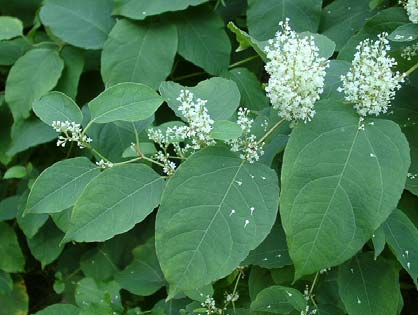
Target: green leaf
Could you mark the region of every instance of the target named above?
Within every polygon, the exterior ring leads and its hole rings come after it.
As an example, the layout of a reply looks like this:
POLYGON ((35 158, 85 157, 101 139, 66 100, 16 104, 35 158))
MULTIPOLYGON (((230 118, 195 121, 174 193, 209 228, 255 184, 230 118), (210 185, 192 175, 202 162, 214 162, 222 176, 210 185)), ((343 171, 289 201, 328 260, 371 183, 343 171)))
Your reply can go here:
POLYGON ((375 231, 372 237, 372 241, 374 249, 374 257, 376 260, 378 256, 382 253, 384 249, 386 244, 386 240, 384 231, 382 226, 375 231))
POLYGON ((27 239, 29 239, 33 237, 46 222, 48 219, 48 214, 26 214, 23 216, 24 209, 25 209, 29 192, 25 190, 25 192, 20 198, 18 206, 17 222, 20 228, 24 233, 27 239))
POLYGON ((115 281, 124 289, 136 295, 143 296, 147 296, 151 295, 165 285, 165 280, 161 270, 159 264, 155 251, 154 239, 150 239, 148 242, 135 248, 132 253, 134 258, 132 262, 122 271, 115 275, 115 281))
POLYGON ((174 296, 178 291, 202 287, 231 273, 251 251, 261 243, 271 229, 276 217, 279 191, 276 172, 261 164, 248 164, 223 147, 209 147, 191 156, 168 181, 157 217, 156 228, 156 247, 161 267, 171 289, 170 296, 174 296))
POLYGON ((359 118, 352 107, 330 100, 317 105, 318 113, 310 124, 301 124, 294 128, 284 154, 282 173, 282 183, 283 187, 280 210, 284 229, 286 233, 290 256, 295 264, 296 278, 339 264, 351 257, 370 239, 373 233, 387 218, 396 206, 403 190, 410 161, 408 144, 398 125, 391 121, 367 118, 364 122, 359 122, 359 118))
POLYGON ((389 36, 389 40, 396 42, 411 42, 417 39, 418 37, 418 25, 411 23, 403 25, 402 25, 395 29, 389 36))
POLYGON ((77 105, 71 98, 64 94, 60 92, 52 91, 54 92, 50 92, 34 102, 32 107, 35 113, 42 121, 51 126, 53 121, 57 121, 66 122, 64 121, 74 122, 78 124, 81 124, 83 117, 82 113, 80 109, 77 105))
POLYGON ((163 99, 152 89, 146 85, 135 83, 120 83, 107 89, 91 101, 88 104, 91 114, 92 122, 99 123, 106 123, 119 120, 132 122, 146 119, 153 115, 154 113, 162 103, 163 99))
POLYGON ((265 108, 269 106, 269 101, 259 81, 254 73, 245 68, 236 68, 226 72, 222 73, 222 76, 228 79, 232 80, 236 83, 241 95, 241 106, 253 110, 257 111, 265 108))
POLYGON ((345 74, 349 71, 351 65, 349 62, 341 60, 330 60, 329 67, 326 71, 325 84, 324 90, 322 94, 323 99, 327 99, 342 100, 344 99, 344 94, 336 89, 342 86, 341 76, 345 74))
POLYGON ((178 117, 183 117, 178 108, 181 104, 177 99, 179 96, 181 90, 189 90, 194 94, 195 99, 200 98, 207 101, 206 105, 208 112, 212 119, 217 120, 226 120, 232 117, 235 113, 240 103, 240 93, 238 88, 234 81, 218 77, 199 82, 199 84, 193 87, 186 87, 174 82, 170 81, 162 83, 159 89, 160 93, 167 103, 170 108, 175 112, 178 117))
POLYGON ((22 22, 18 19, 13 17, 7 16, 0 16, 0 41, 4 40, 8 40, 13 38, 15 37, 22 36, 23 32, 23 26, 22 22))
POLYGON ((42 268, 56 260, 63 250, 65 246, 59 245, 64 235, 55 225, 50 219, 40 230, 34 237, 28 240, 28 245, 30 250, 32 254, 37 260, 41 262, 42 268))
POLYGON ((240 126, 235 122, 233 122, 226 120, 218 120, 213 124, 213 128, 210 134, 212 138, 225 141, 228 140, 235 139, 239 138, 242 134, 242 130, 240 126))
POLYGON ((233 22, 229 22, 227 26, 230 31, 234 33, 239 44, 239 46, 236 50, 236 52, 238 52, 246 49, 250 47, 252 47, 255 51, 262 59, 262 60, 266 62, 267 58, 266 54, 264 50, 265 43, 257 40, 251 36, 246 32, 238 28, 233 22))
POLYGON ((0 296, 3 295, 7 294, 11 292, 13 288, 13 281, 10 275, 9 274, 2 271, 0 271, 0 296))
POLYGON ((104 241, 129 230, 137 223, 141 222, 159 204, 165 180, 148 166, 141 164, 130 164, 132 165, 117 166, 105 171, 90 182, 87 186, 74 207, 72 215, 72 225, 65 237, 66 240, 74 240, 80 242, 104 241))
POLYGON ((30 193, 26 207, 26 213, 54 213, 62 211, 72 206, 82 193, 87 184, 95 177, 100 174, 100 169, 85 157, 78 157, 57 162, 42 172, 33 185, 30 193))
POLYGON ((63 62, 56 50, 44 48, 39 48, 31 50, 17 60, 11 69, 6 82, 5 97, 15 120, 29 117, 29 115, 33 102, 53 88, 57 83, 63 69, 63 62))
POLYGON ((79 80, 83 70, 84 66, 84 56, 81 50, 68 45, 63 47, 60 54, 64 62, 64 68, 60 80, 59 80, 55 89, 62 92, 73 99, 75 99, 77 95, 78 89, 79 80))
POLYGON ((418 257, 418 231, 414 224, 410 220, 402 211, 396 209, 384 224, 383 227, 387 242, 393 251, 398 261, 411 276, 416 286, 418 287, 418 263, 417 265, 418 257))
POLYGON ((330 39, 324 35, 315 33, 308 32, 304 32, 300 34, 300 35, 304 37, 313 37, 313 39, 316 45, 319 49, 318 53, 320 57, 322 57, 326 59, 331 58, 334 53, 336 46, 335 42, 330 39))
POLYGON ((14 230, 7 223, 0 222, 0 257, 3 257, 0 261, 0 270, 10 273, 21 272, 24 270, 25 259, 21 250, 14 230))
POLYGON ((322 11, 320 29, 320 33, 332 39, 336 44, 336 49, 339 50, 343 47, 350 38, 353 35, 366 23, 367 19, 373 15, 373 13, 369 7, 368 1, 360 0, 336 0, 327 5, 322 11))
POLYGON ((261 1, 255 0, 248 0, 247 20, 249 32, 249 34, 258 40, 267 40, 274 37, 274 35, 279 28, 279 22, 283 21, 287 18, 290 18, 290 25, 298 32, 308 31, 313 32, 317 32, 319 25, 322 4, 322 0, 313 0, 309 1, 303 0, 265 0, 261 1))
POLYGON ((26 40, 22 38, 17 38, 12 40, 6 41, 0 41, 0 65, 13 65, 19 57, 20 58, 30 47, 26 40))
MULTIPOLYGON (((412 193, 418 197, 418 145, 416 141, 416 138, 418 134, 418 126, 413 124, 415 120, 413 120, 412 125, 408 127, 403 130, 409 142, 411 157, 411 163, 405 188, 412 193)), ((411 120, 415 117, 411 115, 413 117, 407 119, 409 124, 411 124, 411 120)), ((408 103, 412 101, 410 100, 408 103)))
POLYGON ((49 306, 34 314, 35 315, 78 315, 80 310, 75 306, 70 304, 54 304, 49 306))
POLYGON ((175 26, 171 24, 157 23, 136 23, 124 19, 117 21, 104 45, 101 61, 102 65, 101 72, 104 82, 108 86, 123 82, 134 82, 146 84, 156 89, 160 84, 170 74, 171 70, 177 50, 177 31, 175 26))
POLYGON ((182 0, 170 1, 168 2, 164 0, 143 1, 127 0, 116 0, 114 9, 112 14, 119 15, 128 17, 132 19, 141 20, 145 19, 148 16, 158 15, 162 13, 173 11, 178 11, 183 10, 190 6, 196 6, 200 4, 209 1, 207 0, 182 0))
POLYGON ((6 171, 3 177, 3 179, 9 179, 16 178, 18 179, 23 178, 27 175, 27 171, 25 167, 17 165, 10 168, 6 171))
POLYGON ((104 305, 108 305, 114 303, 120 304, 120 297, 119 292, 120 288, 117 283, 113 281, 105 283, 103 282, 96 282, 90 278, 85 278, 80 281, 77 284, 75 295, 77 305, 84 308, 85 307, 92 304, 104 305))
POLYGON ((295 289, 276 285, 265 289, 258 293, 256 298, 251 304, 251 311, 270 313, 279 314, 290 314, 293 310, 300 311, 305 310, 306 302, 302 293, 295 289))
POLYGON ((246 259, 240 265, 256 265, 265 268, 269 269, 276 268, 281 268, 287 265, 291 265, 292 263, 289 256, 286 241, 286 237, 280 222, 276 222, 272 229, 265 240, 254 250, 250 252, 246 259))
POLYGON ((87 49, 101 49, 114 23, 114 19, 110 16, 113 5, 113 0, 91 0, 87 1, 81 0, 74 0, 70 1, 62 0, 47 0, 42 7, 39 14, 42 23, 50 29, 53 34, 65 42, 75 46, 87 49))
POLYGON ((0 315, 23 315, 28 313, 29 304, 29 300, 24 282, 18 282, 14 283, 13 289, 11 292, 4 294, 0 294, 0 304, 1 306, 0 311, 0 315))
POLYGON ((231 44, 224 28, 224 24, 221 18, 214 13, 207 10, 193 9, 183 13, 179 13, 176 21, 176 25, 178 29, 179 42, 178 43, 178 52, 183 58, 200 67, 210 74, 216 75, 227 69, 230 62, 231 44))
POLYGON ((12 142, 7 152, 7 155, 12 156, 19 153, 43 143, 49 142, 57 137, 57 134, 54 129, 37 119, 28 119, 30 120, 20 121, 16 122, 13 127, 11 132, 12 142))
POLYGON ((359 314, 366 315, 379 315, 384 314, 393 315, 397 314, 400 292, 398 276, 398 272, 393 264, 381 258, 374 260, 372 253, 364 253, 356 257, 339 267, 338 281, 339 287, 339 294, 349 315, 355 315, 359 314))

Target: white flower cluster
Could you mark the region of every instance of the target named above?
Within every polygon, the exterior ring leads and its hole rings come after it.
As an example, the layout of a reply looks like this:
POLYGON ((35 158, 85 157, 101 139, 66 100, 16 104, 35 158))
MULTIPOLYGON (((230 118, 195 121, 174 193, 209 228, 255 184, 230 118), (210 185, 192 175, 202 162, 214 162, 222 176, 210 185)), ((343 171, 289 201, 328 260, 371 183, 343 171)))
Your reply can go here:
POLYGON ((401 53, 401 57, 405 59, 410 61, 413 58, 418 54, 418 43, 415 43, 415 44, 408 46, 403 49, 401 53))
POLYGON ((242 136, 237 139, 230 140, 225 142, 230 146, 231 151, 236 152, 241 152, 240 155, 241 159, 246 160, 251 163, 258 161, 260 157, 264 154, 263 147, 264 143, 259 144, 255 135, 251 133, 252 126, 255 120, 249 118, 248 116, 250 112, 247 108, 239 108, 238 115, 237 124, 241 127, 242 131, 242 136))
POLYGON ((92 139, 82 133, 82 129, 80 125, 74 122, 64 121, 66 122, 58 121, 53 121, 52 126, 56 132, 65 134, 59 136, 57 142, 57 146, 65 147, 68 142, 77 142, 77 144, 80 148, 84 148, 86 144, 92 142, 92 139))
POLYGON ((205 314, 209 314, 207 315, 213 314, 211 315, 219 314, 223 314, 223 309, 217 307, 216 304, 215 300, 212 297, 208 296, 207 296, 204 302, 201 303, 201 305, 205 310, 205 314))
POLYGON ((401 3, 403 2, 405 8, 409 17, 410 21, 415 24, 418 24, 418 0, 408 0, 406 1, 401 1, 401 3))
POLYGON ((109 161, 106 161, 102 159, 100 161, 96 162, 96 165, 101 168, 104 169, 110 168, 113 167, 113 163, 109 161))
POLYGON ((342 87, 338 88, 338 92, 344 92, 346 101, 354 104, 354 108, 356 109, 360 116, 373 115, 378 115, 382 113, 386 113, 391 101, 394 97, 397 90, 400 88, 405 76, 400 74, 399 72, 393 73, 392 68, 397 64, 395 59, 389 56, 390 46, 387 37, 388 33, 381 33, 376 41, 372 41, 367 39, 359 43, 356 53, 349 72, 341 77, 342 87))
POLYGON ((236 292, 232 292, 234 293, 226 293, 225 296, 225 303, 231 303, 231 302, 233 303, 237 301, 238 301, 239 297, 239 294, 236 292))
POLYGON ((163 170, 164 173, 168 175, 170 175, 174 174, 176 168, 176 164, 173 162, 169 160, 169 155, 160 151, 159 151, 154 155, 154 159, 155 159, 160 162, 164 165, 163 170))
POLYGON ((289 18, 279 24, 282 29, 277 32, 274 39, 268 40, 268 46, 264 48, 267 55, 268 61, 265 68, 270 76, 266 90, 268 96, 274 109, 278 110, 280 116, 290 121, 294 121, 301 120, 305 122, 310 121, 315 114, 314 104, 320 97, 320 95, 323 91, 326 68, 329 67, 329 61, 319 56, 319 50, 314 41, 313 36, 308 36, 302 37, 292 30, 289 24, 289 18))
POLYGON ((306 286, 304 292, 304 297, 306 304, 306 305, 305 309, 300 312, 300 315, 315 315, 317 314, 317 310, 316 308, 312 308, 310 305, 311 296, 310 291, 308 286, 306 286))

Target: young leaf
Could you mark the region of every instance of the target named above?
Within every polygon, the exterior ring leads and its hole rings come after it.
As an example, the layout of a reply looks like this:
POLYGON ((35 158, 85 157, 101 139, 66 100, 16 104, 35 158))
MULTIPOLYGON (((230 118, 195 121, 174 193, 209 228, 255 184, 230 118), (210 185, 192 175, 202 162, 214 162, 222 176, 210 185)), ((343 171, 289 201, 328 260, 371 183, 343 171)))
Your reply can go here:
POLYGON ((0 261, 0 270, 10 273, 21 272, 24 270, 25 259, 21 250, 14 230, 7 223, 0 222, 0 257, 2 257, 0 261))
POLYGON ((244 31, 238 28, 233 22, 229 22, 227 26, 230 31, 234 33, 239 44, 239 46, 236 51, 241 51, 247 49, 248 47, 252 47, 256 53, 260 56, 263 61, 265 62, 267 61, 267 57, 265 52, 264 51, 265 42, 261 42, 255 39, 247 33, 244 31))
POLYGON ((306 305, 305 299, 302 293, 295 289, 289 287, 277 286, 272 286, 265 289, 258 293, 256 298, 251 304, 251 310, 257 312, 261 312, 277 314, 289 314, 295 310, 299 312, 305 309, 306 305))
POLYGON ((134 82, 146 84, 156 89, 160 84, 170 74, 171 70, 177 50, 177 31, 174 25, 161 23, 143 23, 141 24, 122 19, 116 22, 116 24, 110 33, 103 50, 101 61, 102 65, 101 72, 104 82, 108 86, 123 82, 134 82))
POLYGON ((410 220, 402 211, 396 209, 384 224, 383 227, 387 242, 393 251, 399 262, 412 278, 416 286, 418 287, 418 235, 418 231, 414 224, 410 220))
POLYGON ((353 109, 346 105, 330 100, 318 103, 318 112, 313 121, 307 124, 301 124, 294 128, 285 152, 282 171, 282 183, 283 187, 280 210, 284 229, 286 233, 290 256, 295 264, 296 278, 339 264, 351 257, 370 239, 373 233, 387 218, 396 206, 403 190, 410 162, 409 147, 405 137, 398 126, 391 121, 380 119, 367 119, 361 122, 353 109))
POLYGON ((63 69, 64 64, 57 51, 53 49, 41 48, 31 50, 17 60, 11 69, 6 82, 5 97, 15 120, 29 117, 33 101, 37 99, 53 88, 57 83, 63 69))
POLYGON ((16 39, 5 41, 0 41, 0 65, 13 65, 30 47, 26 40, 22 38, 16 38, 16 39))
POLYGON ((223 147, 208 147, 192 156, 178 168, 174 176, 170 178, 163 196, 156 223, 156 248, 162 270, 171 287, 170 296, 174 296, 179 291, 202 287, 231 273, 251 251, 259 245, 271 229, 276 217, 279 191, 276 172, 261 164, 248 164, 223 147))
POLYGON ((7 40, 11 39, 15 37, 22 36, 23 30, 23 26, 22 22, 18 19, 13 17, 5 16, 0 16, 0 41, 7 40))
POLYGON ((143 1, 121 0, 116 0, 114 9, 112 14, 125 16, 137 20, 142 20, 149 16, 158 15, 166 12, 183 10, 190 6, 195 6, 210 0, 185 0, 167 1, 163 0, 143 1))
POLYGON ((196 99, 198 98, 207 100, 206 107, 211 118, 215 120, 227 120, 235 113, 240 103, 240 93, 237 86, 233 81, 218 77, 215 77, 198 83, 195 87, 186 87, 172 81, 164 82, 160 85, 159 92, 168 104, 171 109, 175 112, 178 117, 183 117, 178 108, 181 104, 177 99, 181 90, 189 90, 194 94, 196 99))
POLYGON ((42 172, 33 184, 26 207, 25 213, 54 213, 62 211, 72 206, 81 194, 88 183, 95 177, 100 174, 100 169, 94 164, 84 157, 79 157, 61 161, 56 163, 42 172))
POLYGON ((315 32, 318 30, 322 4, 322 0, 313 0, 309 1, 303 0, 265 0, 261 1, 255 0, 248 0, 247 21, 250 35, 259 40, 267 40, 274 37, 274 35, 279 28, 279 22, 287 17, 291 18, 290 25, 298 32, 308 31, 315 32))
POLYGON ((25 167, 17 165, 10 168, 6 171, 3 177, 3 179, 20 178, 22 178, 26 176, 27 175, 27 171, 25 167))
POLYGON ((349 315, 355 315, 359 314, 366 315, 378 315, 382 314, 395 315, 397 314, 400 292, 399 281, 398 279, 399 275, 394 264, 381 258, 374 260, 373 253, 364 253, 356 257, 339 267, 338 281, 339 287, 339 294, 349 315))
POLYGON ((183 13, 179 13, 176 25, 178 29, 179 41, 179 45, 178 50, 179 54, 187 60, 200 67, 210 74, 216 75, 227 69, 230 61, 231 45, 230 41, 225 31, 222 19, 214 13, 206 10, 194 9, 183 13))
POLYGON ((80 109, 77 105, 71 98, 64 94, 60 92, 52 91, 54 92, 50 92, 34 102, 32 106, 35 113, 42 121, 51 126, 53 121, 57 121, 66 122, 64 121, 74 122, 78 124, 81 124, 83 117, 82 113, 80 109))
POLYGON ((75 46, 87 49, 101 49, 114 23, 114 19, 110 16, 113 5, 113 0, 74 0, 70 1, 64 0, 47 0, 42 7, 39 14, 42 23, 50 29, 54 35, 58 37, 65 42, 75 46))
POLYGON ((162 104, 163 100, 154 90, 147 86, 142 84, 126 82, 115 85, 107 89, 99 95, 88 104, 91 114, 92 122, 99 123, 106 123, 119 120, 132 122, 146 119, 152 116, 157 109, 162 104))
POLYGON ((159 264, 155 251, 155 243, 153 238, 146 243, 135 248, 132 253, 135 259, 122 271, 115 275, 115 281, 124 289, 134 294, 142 296, 147 296, 152 294, 165 285, 165 280, 161 270, 159 264))
POLYGON ((130 164, 132 165, 117 166, 105 171, 90 182, 82 193, 73 209, 71 226, 65 237, 66 240, 74 240, 78 242, 83 242, 104 241, 129 230, 137 223, 141 222, 160 202, 161 195, 164 187, 164 179, 149 167, 142 164, 130 164))

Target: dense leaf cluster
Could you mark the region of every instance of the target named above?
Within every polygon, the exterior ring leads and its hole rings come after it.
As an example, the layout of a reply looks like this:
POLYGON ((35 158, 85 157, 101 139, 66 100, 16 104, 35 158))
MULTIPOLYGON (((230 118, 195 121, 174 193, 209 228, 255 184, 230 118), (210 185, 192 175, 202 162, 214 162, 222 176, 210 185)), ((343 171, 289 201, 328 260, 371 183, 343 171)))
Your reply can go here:
MULTIPOLYGON (((317 315, 382 315, 417 314, 418 260, 418 108, 415 100, 418 94, 418 28, 410 7, 417 1, 359 0, 0 0, 0 257, 0 315, 119 315, 266 314, 317 315), (370 100, 384 115, 359 117, 358 104, 348 103, 341 88, 359 46, 381 38, 387 32, 390 45, 385 47, 392 59, 377 59, 387 66, 385 80, 393 85, 385 104, 370 100), (289 113, 304 93, 310 97, 310 113, 299 121, 288 121, 277 114, 286 99, 289 113), (304 65, 302 50, 291 52, 299 43, 305 43, 304 52, 318 70, 314 88, 307 93, 313 74, 296 68, 304 65), (271 40, 287 19, 281 46, 291 37, 293 41, 282 49, 271 40), (282 88, 293 75, 300 80, 291 83, 297 92, 291 97, 282 88), (268 98, 280 93, 273 106, 268 98)), ((386 87, 377 77, 373 89, 386 87)))

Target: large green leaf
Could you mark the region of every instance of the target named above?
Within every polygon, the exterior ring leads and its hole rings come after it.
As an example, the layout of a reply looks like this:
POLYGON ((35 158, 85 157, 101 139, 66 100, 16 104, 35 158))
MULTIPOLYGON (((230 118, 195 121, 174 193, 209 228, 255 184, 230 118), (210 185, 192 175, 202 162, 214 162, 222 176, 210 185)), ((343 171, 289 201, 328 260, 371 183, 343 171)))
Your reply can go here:
POLYGON ((11 292, 13 288, 13 281, 10 275, 10 274, 7 273, 3 271, 0 271, 0 295, 5 294, 7 294, 11 292))
POLYGON ((219 16, 214 13, 207 10, 194 9, 184 13, 179 13, 176 23, 179 37, 178 50, 179 54, 187 60, 200 67, 212 75, 216 75, 227 69, 230 61, 231 46, 230 41, 226 33, 223 21, 219 16))
POLYGON ((115 7, 113 11, 114 14, 128 17, 132 19, 142 20, 149 16, 157 15, 165 12, 174 11, 184 10, 189 6, 195 6, 210 0, 178 0, 174 1, 158 0, 148 1, 126 0, 115 0, 115 7))
POLYGON ((163 99, 152 89, 145 85, 137 83, 130 83, 128 82, 115 85, 107 89, 99 95, 88 104, 91 114, 92 121, 96 123, 106 123, 120 120, 133 122, 146 119, 153 115, 154 113, 162 103, 163 99))
POLYGON ((26 209, 26 213, 53 213, 62 211, 73 205, 81 194, 88 183, 100 173, 100 169, 85 157, 78 157, 57 162, 53 165, 42 172, 33 185, 27 202, 26 209))
MULTIPOLYGON (((109 306, 109 304, 116 304, 120 305, 121 302, 119 292, 120 288, 117 283, 113 281, 109 282, 97 282, 90 278, 85 278, 80 281, 77 284, 75 295, 76 304, 83 308, 90 305, 94 305, 109 306)), ((92 313, 87 312, 86 314, 90 315, 92 313)), ((102 313, 94 313, 97 314, 104 314, 102 313)))
POLYGON ((20 272, 24 270, 25 259, 21 250, 14 230, 8 224, 0 222, 0 257, 2 257, 0 261, 0 270, 2 270, 9 273, 20 272))
POLYGON ((161 82, 170 74, 177 50, 177 31, 174 25, 161 23, 137 23, 124 19, 120 19, 116 24, 110 33, 103 50, 101 62, 102 66, 101 71, 103 79, 107 86, 122 82, 134 82, 146 84, 157 89, 161 82))
POLYGON ((28 313, 29 304, 29 300, 24 282, 16 282, 13 287, 13 289, 11 292, 4 294, 0 294, 0 304, 1 306, 0 311, 0 315, 24 315, 28 313))
POLYGON ((247 14, 249 34, 258 40, 266 40, 274 37, 274 35, 279 28, 279 22, 289 18, 291 26, 298 32, 306 31, 317 32, 319 25, 322 4, 322 0, 312 0, 308 1, 304 0, 249 0, 247 14))
POLYGON ((78 315, 80 310, 75 306, 71 304, 54 304, 49 306, 34 314, 35 315, 78 315))
POLYGON ((404 213, 399 210, 395 210, 384 224, 383 227, 387 242, 394 252, 396 257, 405 270, 410 274, 416 286, 418 286, 418 243, 418 231, 416 227, 404 213))
POLYGON ((51 126, 53 121, 57 121, 66 122, 64 121, 74 122, 78 124, 81 124, 83 117, 82 113, 80 109, 74 101, 69 97, 63 93, 54 91, 55 92, 50 92, 34 102, 32 107, 36 115, 44 122, 51 126))
POLYGON ((177 291, 199 288, 232 272, 248 254, 262 242, 271 229, 276 217, 279 191, 276 172, 261 164, 248 164, 223 147, 210 147, 193 155, 181 165, 173 177, 171 177, 164 192, 156 223, 156 247, 161 267, 170 286, 170 295, 174 296, 177 291))
POLYGON ((49 142, 57 137, 57 134, 55 130, 41 121, 37 119, 28 119, 30 120, 19 121, 14 124, 11 133, 12 141, 9 148, 8 147, 7 155, 12 156, 16 154, 43 143, 49 142))
POLYGON ((11 69, 6 82, 5 97, 15 120, 28 117, 32 106, 33 101, 34 101, 53 88, 57 83, 64 66, 63 62, 56 50, 44 48, 40 48, 31 50, 17 60, 11 69))
POLYGON ((177 99, 179 96, 181 90, 190 90, 194 95, 196 100, 198 98, 207 100, 206 105, 208 112, 212 119, 217 120, 227 120, 235 113, 240 103, 240 93, 236 84, 231 80, 224 79, 224 78, 215 77, 198 83, 195 87, 186 87, 174 82, 170 81, 162 83, 159 89, 160 93, 167 103, 170 108, 175 112, 178 117, 183 117, 178 108, 181 104, 177 99))
POLYGON ((64 248, 64 245, 59 245, 64 235, 55 225, 50 219, 40 230, 34 237, 28 240, 28 245, 30 250, 32 254, 37 260, 41 262, 42 268, 51 263, 60 255, 64 248))
POLYGON ((13 17, 5 16, 0 16, 0 41, 5 40, 11 39, 15 37, 21 36, 23 31, 23 26, 22 22, 18 19, 13 17))
POLYGON ((70 1, 64 0, 46 0, 40 11, 40 18, 43 24, 49 28, 55 36, 72 45, 83 48, 90 49, 101 49, 114 23, 111 13, 113 2, 112 0, 74 0, 70 1))
POLYGON ((64 68, 61 77, 56 86, 56 90, 60 91, 64 93, 71 98, 75 99, 77 95, 78 89, 79 80, 83 70, 85 61, 84 62, 84 58, 83 51, 80 49, 68 45, 63 47, 60 54, 64 62, 64 68))
POLYGON ((122 271, 115 275, 115 279, 122 288, 134 294, 142 296, 147 296, 152 294, 165 285, 165 280, 161 270, 159 264, 155 251, 155 244, 153 238, 146 243, 135 248, 133 251, 134 260, 122 271))
POLYGON ((338 280, 339 290, 339 294, 349 315, 383 315, 397 315, 400 292, 398 276, 398 272, 394 264, 381 258, 375 260, 372 253, 365 253, 355 257, 350 261, 339 267, 338 280))
POLYGON ((105 171, 89 183, 75 205, 72 214, 72 223, 70 228, 65 237, 68 240, 74 240, 80 242, 104 241, 129 230, 136 224, 140 222, 159 204, 164 185, 164 180, 154 171, 148 166, 141 164, 132 164, 130 165, 118 166, 105 171))
POLYGON ((367 19, 373 15, 373 13, 369 7, 369 1, 359 0, 337 0, 332 2, 322 10, 322 14, 320 28, 320 32, 334 41, 337 46, 337 50, 341 49, 350 38, 353 35, 366 23, 367 19))
POLYGON ((293 288, 286 287, 280 286, 272 286, 265 289, 258 293, 256 298, 251 304, 251 310, 253 311, 269 313, 280 314, 289 314, 295 310, 300 311, 305 310, 306 304, 305 298, 302 293, 297 290, 293 288))
MULTIPOLYGON (((403 129, 406 136, 409 141, 411 157, 411 164, 405 188, 412 193, 418 197, 418 145, 416 141, 418 134, 418 125, 415 124, 414 115, 406 111, 404 112, 409 115, 406 119, 404 126, 408 126, 403 129), (413 124, 409 126, 407 124, 413 124)), ((393 109, 399 121, 399 114, 401 114, 398 108, 393 109)), ((413 104, 415 103, 410 99, 408 103, 413 104)), ((410 107, 415 108, 416 106, 410 107)), ((408 95, 411 97, 411 94, 408 95)))
POLYGON ((17 59, 21 57, 29 48, 30 47, 26 40, 22 38, 17 38, 12 40, 6 41, 0 41, 0 65, 13 65, 17 59))
POLYGON ((396 206, 404 188, 410 161, 408 144, 398 125, 388 120, 367 118, 362 123, 352 107, 330 100, 317 105, 318 113, 310 124, 301 124, 294 128, 285 152, 282 171, 282 183, 283 187, 280 210, 284 229, 286 233, 290 255, 295 265, 296 278, 342 263, 357 252, 387 218, 396 206))

